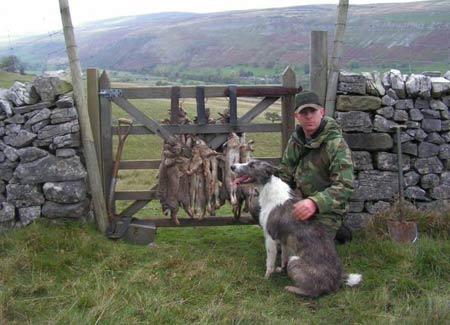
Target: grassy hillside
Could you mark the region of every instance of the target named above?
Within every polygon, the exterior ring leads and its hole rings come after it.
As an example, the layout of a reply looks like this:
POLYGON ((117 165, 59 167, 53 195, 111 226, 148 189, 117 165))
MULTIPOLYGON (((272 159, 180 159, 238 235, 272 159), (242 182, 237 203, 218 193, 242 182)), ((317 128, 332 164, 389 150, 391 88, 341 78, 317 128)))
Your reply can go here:
POLYGON ((0 70, 0 88, 9 88, 15 81, 19 81, 23 82, 28 81, 33 81, 35 77, 34 75, 22 75, 14 73, 6 72, 7 71, 0 70))

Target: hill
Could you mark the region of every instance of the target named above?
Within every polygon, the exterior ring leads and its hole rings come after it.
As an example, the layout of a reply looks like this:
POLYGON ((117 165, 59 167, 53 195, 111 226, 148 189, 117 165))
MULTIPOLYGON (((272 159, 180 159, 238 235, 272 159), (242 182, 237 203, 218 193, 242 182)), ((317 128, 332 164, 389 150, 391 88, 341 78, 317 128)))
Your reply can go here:
MULTIPOLYGON (((328 30, 330 49, 334 33, 336 14, 336 5, 309 5, 274 9, 236 11, 202 14, 172 12, 111 19, 83 25, 75 30, 83 67, 92 66, 108 69, 149 73, 158 75, 185 74, 201 69, 212 69, 217 76, 230 67, 241 66, 240 75, 263 75, 276 68, 284 67, 289 64, 306 72, 309 59, 309 39, 311 30, 328 30)), ((349 11, 343 64, 355 69, 362 67, 379 68, 438 68, 450 65, 450 55, 448 47, 450 43, 450 21, 448 17, 450 2, 443 0, 432 0, 420 2, 396 4, 351 5, 349 11)), ((67 66, 62 32, 52 36, 21 39, 13 47, 14 54, 35 69, 55 69, 67 66)), ((0 49, 0 56, 10 54, 10 48, 0 49)))

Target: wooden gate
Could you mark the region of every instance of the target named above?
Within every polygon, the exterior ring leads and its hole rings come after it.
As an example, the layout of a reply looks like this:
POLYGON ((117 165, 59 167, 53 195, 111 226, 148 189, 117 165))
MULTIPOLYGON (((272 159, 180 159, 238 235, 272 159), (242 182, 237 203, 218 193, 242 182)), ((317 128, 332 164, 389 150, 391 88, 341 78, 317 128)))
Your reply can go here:
MULTIPOLYGON (((110 189, 113 172, 113 135, 117 134, 117 126, 112 125, 112 115, 111 104, 114 103, 134 118, 139 124, 134 124, 130 130, 130 134, 142 135, 147 134, 155 134, 166 140, 170 137, 177 134, 192 134, 203 135, 212 149, 217 149, 225 142, 230 132, 240 133, 265 132, 281 132, 281 154, 284 150, 289 138, 294 129, 294 118, 295 96, 302 88, 296 88, 296 79, 293 71, 289 66, 283 73, 281 85, 247 86, 189 86, 122 88, 112 88, 108 75, 104 70, 100 77, 97 69, 87 69, 88 105, 95 143, 101 169, 105 198, 110 189), (143 113, 129 101, 133 99, 170 99, 170 120, 175 122, 181 98, 196 98, 197 120, 195 124, 180 125, 174 124, 162 124, 143 113), (207 124, 207 116, 205 108, 205 99, 214 97, 227 97, 229 102, 230 120, 229 124, 207 124), (281 123, 252 123, 252 121, 280 98, 282 99, 281 123), (239 118, 237 112, 238 97, 257 97, 261 100, 251 109, 239 118)), ((121 216, 132 216, 152 200, 157 199, 157 184, 147 191, 115 191, 113 200, 132 200, 131 204, 117 215, 121 216)), ((253 223, 253 219, 244 215, 237 222, 232 216, 210 216, 202 220, 186 218, 178 218, 182 226, 211 226, 253 223)), ((120 160, 119 169, 158 169, 161 160, 120 160)), ((160 218, 149 216, 157 227, 174 226, 169 218, 160 218)), ((275 164, 279 162, 279 158, 258 158, 270 160, 275 164)))

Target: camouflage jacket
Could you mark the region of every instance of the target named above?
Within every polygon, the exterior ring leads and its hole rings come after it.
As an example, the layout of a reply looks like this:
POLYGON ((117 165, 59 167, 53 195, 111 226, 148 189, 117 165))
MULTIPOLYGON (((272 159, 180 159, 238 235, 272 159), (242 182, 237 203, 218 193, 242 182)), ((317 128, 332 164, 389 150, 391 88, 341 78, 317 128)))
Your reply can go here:
POLYGON ((354 172, 351 152, 342 135, 340 128, 333 118, 325 117, 320 126, 310 141, 306 140, 302 129, 299 125, 289 140, 281 162, 279 176, 293 188, 300 190, 303 196, 313 200, 317 205, 320 214, 344 215, 348 207, 348 201, 353 191, 354 172))

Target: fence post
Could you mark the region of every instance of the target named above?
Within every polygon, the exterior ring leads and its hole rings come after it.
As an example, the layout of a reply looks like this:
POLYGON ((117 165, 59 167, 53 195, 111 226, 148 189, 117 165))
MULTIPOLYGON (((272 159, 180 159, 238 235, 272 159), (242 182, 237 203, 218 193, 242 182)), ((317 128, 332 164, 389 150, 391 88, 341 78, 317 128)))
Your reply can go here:
MULTIPOLYGON (((295 123, 294 121, 295 99, 295 95, 286 95, 282 97, 282 107, 281 111, 282 125, 282 135, 281 144, 282 148, 281 154, 283 154, 286 147, 289 139, 294 130, 295 123)), ((296 88, 296 77, 294 72, 290 66, 289 66, 283 71, 282 82, 283 87, 292 88, 296 88)))
POLYGON ((310 90, 316 93, 319 97, 321 103, 325 108, 325 103, 327 84, 327 70, 328 58, 327 43, 328 45, 327 32, 325 31, 311 31, 310 48, 310 90))
MULTIPOLYGON (((112 129, 112 122, 111 101, 103 95, 100 99, 100 107, 99 114, 100 120, 100 128, 99 132, 101 136, 101 147, 102 167, 103 186, 104 188, 105 199, 108 200, 108 195, 110 187, 113 170, 113 152, 112 129)), ((111 87, 110 81, 106 71, 103 71, 100 77, 99 82, 99 89, 107 89, 111 87)))
MULTIPOLYGON (((102 174, 103 170, 102 165, 103 165, 102 160, 101 143, 100 114, 99 91, 99 74, 97 68, 88 68, 86 73, 87 75, 87 95, 88 111, 90 118, 92 131, 94 140, 94 144, 96 149, 98 162, 101 174, 102 174)), ((103 179, 103 175, 101 175, 102 181, 103 179)), ((103 190, 105 194, 105 189, 103 189, 103 190)))

